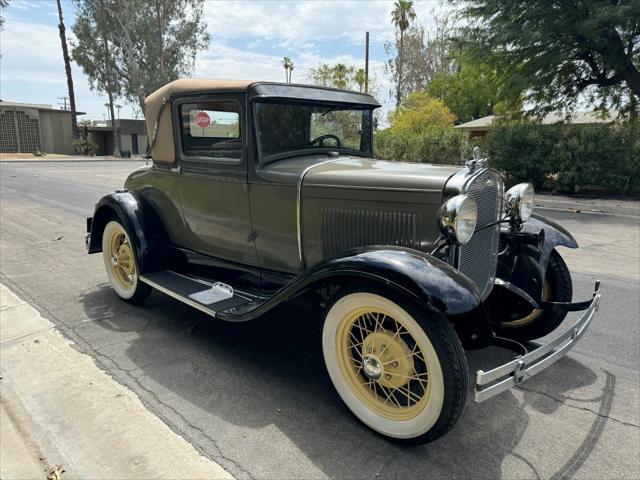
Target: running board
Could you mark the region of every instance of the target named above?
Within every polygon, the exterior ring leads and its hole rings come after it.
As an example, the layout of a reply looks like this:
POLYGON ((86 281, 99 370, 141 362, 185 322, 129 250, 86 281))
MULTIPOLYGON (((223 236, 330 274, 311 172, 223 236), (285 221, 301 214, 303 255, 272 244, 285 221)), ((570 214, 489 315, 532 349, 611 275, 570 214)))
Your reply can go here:
POLYGON ((213 283, 187 276, 168 270, 146 274, 139 277, 141 281, 162 292, 211 316, 216 317, 216 313, 236 308, 251 303, 254 299, 240 292, 235 291, 228 285, 219 282, 213 283))

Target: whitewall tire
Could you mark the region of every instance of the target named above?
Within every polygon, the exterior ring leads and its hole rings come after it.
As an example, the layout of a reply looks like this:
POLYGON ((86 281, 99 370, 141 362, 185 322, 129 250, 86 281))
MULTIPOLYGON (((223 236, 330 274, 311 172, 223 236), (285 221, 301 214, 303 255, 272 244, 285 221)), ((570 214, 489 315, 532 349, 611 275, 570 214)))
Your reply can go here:
POLYGON ((451 428, 461 413, 466 396, 467 380, 466 359, 459 341, 447 319, 439 315, 425 315, 420 308, 402 308, 402 299, 381 291, 363 289, 344 292, 334 300, 327 312, 322 331, 322 346, 326 367, 336 390, 349 409, 365 424, 380 434, 393 438, 423 443, 439 437, 451 428))

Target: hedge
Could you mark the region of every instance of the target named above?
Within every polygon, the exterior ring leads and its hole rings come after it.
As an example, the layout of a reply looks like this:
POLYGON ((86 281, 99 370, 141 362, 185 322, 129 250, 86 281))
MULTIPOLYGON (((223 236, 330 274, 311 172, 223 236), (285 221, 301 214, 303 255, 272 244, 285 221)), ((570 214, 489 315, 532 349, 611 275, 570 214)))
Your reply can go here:
POLYGON ((491 167, 503 172, 509 183, 532 182, 537 189, 566 193, 592 192, 623 195, 640 193, 640 123, 607 125, 603 124, 577 125, 561 124, 549 125, 527 124, 513 124, 499 125, 492 129, 485 141, 491 167))
POLYGON ((452 164, 462 164, 462 152, 466 150, 467 140, 466 134, 449 127, 433 127, 416 134, 394 132, 392 128, 375 132, 375 154, 377 158, 392 160, 427 163, 452 164))

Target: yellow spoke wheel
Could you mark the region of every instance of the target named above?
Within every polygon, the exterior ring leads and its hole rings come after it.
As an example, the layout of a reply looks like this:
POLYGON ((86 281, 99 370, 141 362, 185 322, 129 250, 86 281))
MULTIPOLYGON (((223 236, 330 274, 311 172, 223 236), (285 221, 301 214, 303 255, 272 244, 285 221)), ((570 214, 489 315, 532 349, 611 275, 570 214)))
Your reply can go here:
POLYGON ((138 287, 138 275, 133 245, 132 244, 128 234, 122 225, 116 221, 109 221, 105 227, 102 242, 104 263, 110 281, 113 288, 120 297, 126 300, 131 299, 134 295, 138 287))
POLYGON ((464 352, 449 320, 444 316, 424 310, 418 305, 411 304, 409 309, 403 307, 405 299, 389 291, 389 297, 382 288, 371 287, 372 291, 347 291, 334 300, 325 317, 322 334, 323 354, 328 373, 337 392, 350 410, 364 423, 377 432, 393 438, 424 442, 436 439, 454 425, 462 410, 466 397, 468 377, 464 352), (445 388, 449 389, 449 395, 445 395, 445 388))
POLYGON ((340 366, 352 389, 364 404, 383 417, 395 420, 403 420, 415 417, 427 404, 430 392, 429 372, 423 352, 406 328, 387 311, 368 307, 363 307, 352 312, 340 325, 337 337, 337 350, 340 361, 340 366))

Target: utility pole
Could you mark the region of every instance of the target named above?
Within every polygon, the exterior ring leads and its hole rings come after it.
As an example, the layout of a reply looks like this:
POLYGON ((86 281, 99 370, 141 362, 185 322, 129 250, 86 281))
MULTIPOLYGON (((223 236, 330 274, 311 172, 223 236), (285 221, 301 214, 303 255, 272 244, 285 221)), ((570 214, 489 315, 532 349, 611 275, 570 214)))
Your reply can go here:
POLYGON ((67 106, 68 97, 64 96, 60 97, 58 97, 58 104, 62 109, 66 111, 69 110, 68 105, 67 106))
POLYGON ((368 93, 368 85, 369 63, 369 33, 367 30, 366 34, 365 47, 365 85, 364 89, 365 93, 368 93))

